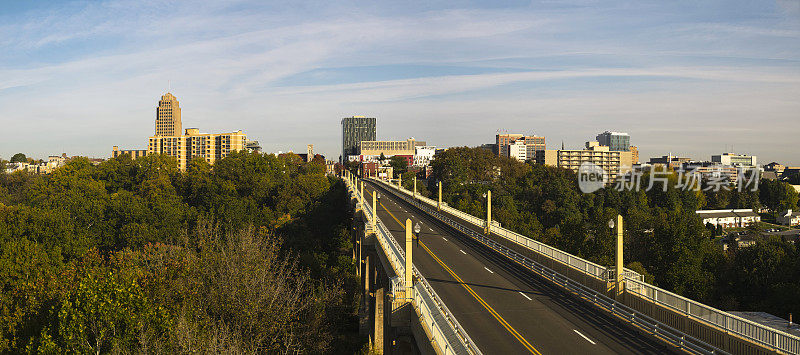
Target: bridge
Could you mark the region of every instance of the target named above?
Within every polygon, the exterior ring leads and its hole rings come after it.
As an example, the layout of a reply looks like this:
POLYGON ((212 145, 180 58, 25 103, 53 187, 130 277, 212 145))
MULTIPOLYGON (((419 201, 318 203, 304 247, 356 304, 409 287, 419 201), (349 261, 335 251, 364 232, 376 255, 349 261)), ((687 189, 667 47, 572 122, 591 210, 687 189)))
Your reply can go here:
POLYGON ((361 179, 346 172, 344 178, 353 201, 355 224, 353 258, 359 261, 357 271, 364 289, 361 308, 363 334, 369 335, 373 348, 382 353, 480 354, 484 353, 652 353, 681 352, 711 354, 739 354, 800 353, 800 338, 707 306, 645 283, 640 275, 630 270, 603 267, 502 228, 497 222, 472 216, 402 188, 397 184, 376 179, 361 179), (413 233, 417 224, 420 232, 413 233))

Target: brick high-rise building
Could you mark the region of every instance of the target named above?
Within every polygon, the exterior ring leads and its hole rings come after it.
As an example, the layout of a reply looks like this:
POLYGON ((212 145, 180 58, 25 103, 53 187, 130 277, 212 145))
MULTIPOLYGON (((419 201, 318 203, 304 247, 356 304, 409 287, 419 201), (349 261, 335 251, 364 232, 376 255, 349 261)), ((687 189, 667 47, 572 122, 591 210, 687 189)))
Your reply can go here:
POLYGON ((179 136, 183 134, 181 118, 181 110, 177 98, 170 93, 167 93, 161 97, 156 111, 155 132, 155 136, 179 136))
POLYGON ((496 153, 500 156, 512 157, 518 160, 533 159, 537 154, 537 152, 546 150, 545 137, 537 136, 526 136, 522 134, 496 134, 496 153), (511 151, 512 147, 510 147, 516 143, 518 147, 520 144, 524 146, 525 152, 523 155, 517 148, 514 148, 514 155, 511 151))

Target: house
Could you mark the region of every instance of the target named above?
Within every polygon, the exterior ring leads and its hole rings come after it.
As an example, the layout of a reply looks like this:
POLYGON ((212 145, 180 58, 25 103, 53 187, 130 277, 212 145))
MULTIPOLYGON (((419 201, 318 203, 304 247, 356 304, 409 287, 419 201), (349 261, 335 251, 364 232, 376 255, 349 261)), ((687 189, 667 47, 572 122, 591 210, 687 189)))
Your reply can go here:
POLYGON ((746 227, 752 224, 760 221, 760 216, 751 209, 732 209, 730 210, 698 210, 696 212, 701 218, 704 225, 711 224, 715 226, 721 226, 724 228, 729 228, 746 227))
POLYGON ((795 226, 800 225, 800 212, 796 212, 791 210, 786 210, 779 215, 776 219, 777 223, 782 225, 795 226))

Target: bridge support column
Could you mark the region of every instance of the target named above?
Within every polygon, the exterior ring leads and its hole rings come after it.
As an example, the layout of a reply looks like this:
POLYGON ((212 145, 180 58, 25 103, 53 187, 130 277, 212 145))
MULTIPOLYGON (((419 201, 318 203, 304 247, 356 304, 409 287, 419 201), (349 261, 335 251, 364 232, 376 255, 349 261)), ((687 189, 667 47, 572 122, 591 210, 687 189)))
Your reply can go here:
POLYGON ((360 312, 359 311, 360 316, 359 333, 362 335, 371 336, 371 331, 373 320, 373 315, 371 297, 371 289, 372 279, 374 271, 372 271, 375 266, 371 264, 376 260, 372 258, 369 253, 365 254, 363 262, 364 263, 363 274, 361 278, 363 288, 360 312))
POLYGON ((377 191, 373 189, 372 198, 372 218, 371 223, 373 232, 377 233, 376 224, 377 212, 377 208, 376 199, 377 191))
POLYGON ((418 177, 414 176, 413 195, 414 198, 416 198, 417 192, 417 178, 418 177))
POLYGON ((386 304, 385 300, 386 294, 387 277, 385 273, 379 265, 375 262, 376 266, 375 274, 377 278, 376 279, 374 295, 375 302, 374 311, 374 322, 372 338, 372 348, 375 353, 379 354, 383 354, 386 349, 386 310, 386 304))

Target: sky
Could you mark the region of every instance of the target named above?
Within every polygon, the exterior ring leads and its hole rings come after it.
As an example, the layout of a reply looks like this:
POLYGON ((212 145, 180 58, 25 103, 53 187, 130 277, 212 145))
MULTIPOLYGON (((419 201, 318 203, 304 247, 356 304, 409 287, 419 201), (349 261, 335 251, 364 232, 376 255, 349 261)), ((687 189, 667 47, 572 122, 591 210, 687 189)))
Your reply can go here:
POLYGON ((581 0, 511 1, 324 1, 200 0, 0 1, 0 159, 20 152, 38 158, 61 153, 107 158, 115 144, 124 149, 144 149, 154 130, 155 108, 161 95, 170 90, 181 102, 183 128, 196 127, 207 134, 243 130, 251 140, 258 140, 266 152, 305 151, 306 144, 315 144, 315 151, 335 161, 341 153, 341 117, 356 115, 377 117, 377 139, 402 141, 410 136, 438 147, 471 146, 494 142, 496 132, 545 135, 549 149, 581 147, 604 130, 628 132, 642 159, 669 154, 702 159, 727 151, 758 156, 759 161, 800 165, 800 0, 608 1, 581 0))

